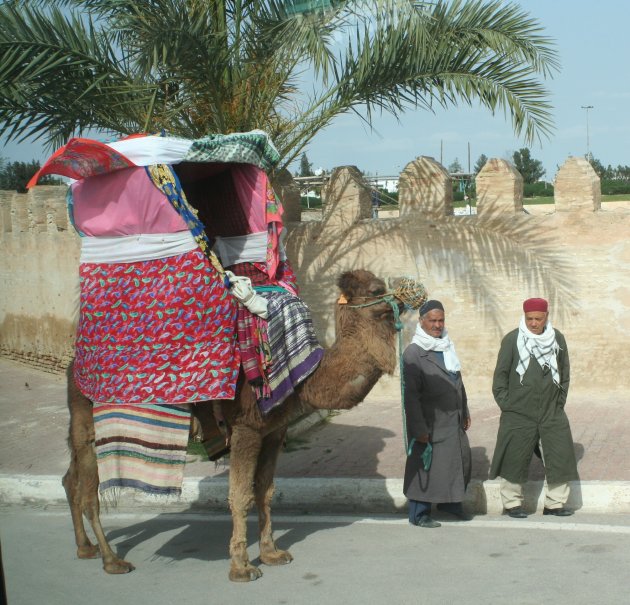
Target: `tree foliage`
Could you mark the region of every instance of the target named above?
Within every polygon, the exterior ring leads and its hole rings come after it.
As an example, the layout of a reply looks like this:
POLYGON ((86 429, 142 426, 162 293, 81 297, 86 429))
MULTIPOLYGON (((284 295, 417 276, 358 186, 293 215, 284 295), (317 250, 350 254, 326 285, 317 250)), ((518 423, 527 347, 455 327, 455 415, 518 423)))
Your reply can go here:
POLYGON ((630 181, 630 166, 618 165, 616 168, 609 164, 606 168, 598 158, 590 157, 589 162, 601 180, 612 181, 630 181))
POLYGON ((550 183, 540 181, 532 183, 525 183, 523 189, 523 198, 548 197, 553 197, 554 193, 554 186, 550 183))
MULTIPOLYGON (((0 190, 9 191, 16 191, 19 193, 27 193, 26 185, 31 178, 41 167, 39 161, 23 162, 18 161, 12 162, 8 162, 3 158, 0 157, 0 190)), ((40 184, 61 184, 60 180, 50 176, 46 176, 40 180, 40 184)))
POLYGON ((585 156, 587 160, 600 178, 610 178, 610 175, 607 170, 603 165, 600 160, 595 158, 591 154, 590 158, 585 156))
POLYGON ((510 117, 514 130, 528 142, 549 136, 552 128, 548 95, 543 81, 559 68, 553 43, 544 35, 541 25, 516 4, 497 0, 416 2, 409 0, 373 0, 305 2, 274 0, 8 0, 0 5, 0 135, 11 141, 35 138, 53 150, 73 136, 94 132, 116 135, 167 130, 168 134, 195 138, 207 134, 264 129, 276 143, 286 166, 299 156, 309 141, 339 115, 353 113, 370 123, 375 113, 388 112, 397 116, 410 107, 424 109, 478 103, 490 110, 510 117))
POLYGON ((447 168, 448 172, 452 174, 453 173, 459 173, 463 172, 463 169, 457 157, 447 168))
POLYGON ((481 154, 477 160, 477 161, 473 169, 473 173, 477 174, 481 171, 487 162, 488 158, 485 154, 481 154))
POLYGON ((523 148, 518 151, 514 152, 513 157, 514 164, 516 168, 520 173, 523 178, 524 183, 529 184, 537 182, 546 172, 542 165, 541 161, 533 159, 528 148, 523 148))
POLYGON ((310 163, 307 156, 305 152, 301 154, 300 163, 299 176, 304 177, 313 176, 314 174, 312 170, 312 163, 310 163))
POLYGON ((611 165, 604 167, 601 161, 591 156, 588 160, 595 171, 600 178, 600 186, 602 195, 609 195, 630 194, 630 166, 625 166, 619 165, 615 168, 611 165))

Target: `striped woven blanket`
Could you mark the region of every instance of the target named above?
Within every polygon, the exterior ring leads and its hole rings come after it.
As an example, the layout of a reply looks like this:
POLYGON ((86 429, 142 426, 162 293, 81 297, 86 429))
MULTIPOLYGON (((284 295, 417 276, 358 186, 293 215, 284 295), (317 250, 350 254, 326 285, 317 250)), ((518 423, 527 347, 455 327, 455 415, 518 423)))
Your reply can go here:
POLYGON ((258 406, 263 414, 267 414, 292 394, 297 386, 315 371, 321 360, 324 352, 317 340, 308 307, 301 299, 287 292, 262 290, 258 292, 268 299, 268 336, 271 353, 271 366, 268 372, 268 382, 272 395, 258 399, 258 406))
POLYGON ((180 494, 186 458, 191 413, 187 405, 138 405, 94 404, 93 413, 96 438, 96 450, 99 478, 99 487, 101 492, 115 488, 129 487, 159 495, 180 494))

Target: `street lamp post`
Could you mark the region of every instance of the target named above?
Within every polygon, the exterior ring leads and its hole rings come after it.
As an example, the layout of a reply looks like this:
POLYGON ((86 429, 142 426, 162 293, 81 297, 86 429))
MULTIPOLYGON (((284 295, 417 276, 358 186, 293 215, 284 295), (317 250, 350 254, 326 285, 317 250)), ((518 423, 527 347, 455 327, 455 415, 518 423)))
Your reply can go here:
POLYGON ((589 132, 589 111, 595 107, 591 105, 586 106, 581 106, 582 109, 586 110, 586 120, 587 150, 586 157, 587 161, 591 161, 590 147, 589 132))

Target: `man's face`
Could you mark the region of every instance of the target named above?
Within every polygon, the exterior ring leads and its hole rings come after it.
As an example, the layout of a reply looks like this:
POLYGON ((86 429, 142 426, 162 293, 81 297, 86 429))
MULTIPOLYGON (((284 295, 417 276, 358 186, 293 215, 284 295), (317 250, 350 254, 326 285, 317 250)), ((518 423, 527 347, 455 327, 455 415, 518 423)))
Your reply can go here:
POLYGON ((419 322, 422 329, 428 334, 436 338, 440 338, 444 329, 445 321, 445 315, 443 311, 438 309, 433 309, 420 318, 419 322))
POLYGON ((547 322, 548 312, 534 311, 536 312, 531 312, 525 313, 525 322, 528 329, 532 334, 538 335, 542 333, 544 329, 547 322))

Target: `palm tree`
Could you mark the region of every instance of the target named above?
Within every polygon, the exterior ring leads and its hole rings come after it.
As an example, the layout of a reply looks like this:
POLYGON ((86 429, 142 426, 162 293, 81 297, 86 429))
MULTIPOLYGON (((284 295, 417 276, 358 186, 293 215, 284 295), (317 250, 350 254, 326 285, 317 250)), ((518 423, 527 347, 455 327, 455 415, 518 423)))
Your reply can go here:
POLYGON ((549 136, 552 126, 548 94, 543 83, 558 67, 553 43, 543 35, 541 25, 516 5, 494 0, 416 2, 408 0, 6 0, 0 8, 0 135, 10 140, 36 139, 52 150, 73 136, 95 131, 115 135, 166 130, 167 134, 195 138, 207 134, 264 129, 272 136, 283 158, 283 167, 292 162, 319 131, 331 124, 335 117, 351 111, 370 124, 375 112, 386 111, 398 116, 406 109, 476 103, 509 116, 514 129, 528 143, 549 136))

